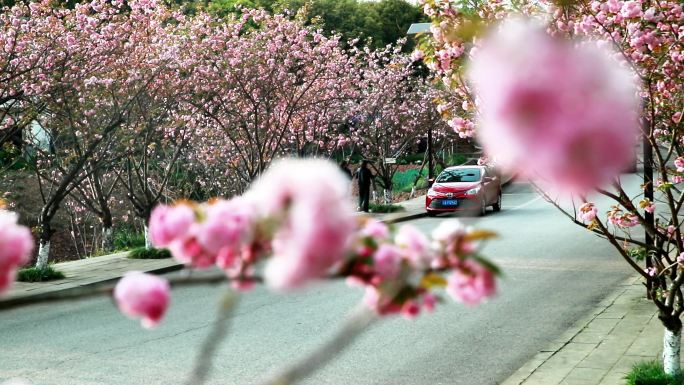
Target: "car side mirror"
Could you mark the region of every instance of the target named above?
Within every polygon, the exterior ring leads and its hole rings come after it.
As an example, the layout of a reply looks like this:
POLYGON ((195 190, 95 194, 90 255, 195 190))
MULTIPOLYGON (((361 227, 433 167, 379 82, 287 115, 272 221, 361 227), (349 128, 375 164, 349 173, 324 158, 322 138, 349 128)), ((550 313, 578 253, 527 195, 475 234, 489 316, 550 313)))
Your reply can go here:
POLYGON ((432 187, 433 183, 434 185, 435 180, 434 178, 430 178, 426 181, 428 182, 428 188, 432 187))

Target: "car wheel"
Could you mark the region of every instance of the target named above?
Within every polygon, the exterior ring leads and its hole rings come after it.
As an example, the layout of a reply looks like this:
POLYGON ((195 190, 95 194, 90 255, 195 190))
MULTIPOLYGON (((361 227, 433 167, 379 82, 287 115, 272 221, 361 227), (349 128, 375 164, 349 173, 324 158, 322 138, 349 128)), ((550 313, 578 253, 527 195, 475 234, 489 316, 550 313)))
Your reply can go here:
POLYGON ((486 213, 486 209, 487 207, 485 199, 483 198, 481 201, 479 214, 480 216, 484 216, 486 213))
POLYGON ((502 195, 503 194, 499 193, 496 203, 493 206, 493 210, 497 212, 501 211, 502 205, 502 195))

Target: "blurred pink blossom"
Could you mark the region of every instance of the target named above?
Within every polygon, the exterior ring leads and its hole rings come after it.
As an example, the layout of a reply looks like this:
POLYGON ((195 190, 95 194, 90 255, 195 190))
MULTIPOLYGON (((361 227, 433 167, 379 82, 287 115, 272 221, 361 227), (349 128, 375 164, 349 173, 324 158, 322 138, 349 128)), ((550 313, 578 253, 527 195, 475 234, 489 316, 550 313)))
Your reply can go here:
POLYGON ((429 265, 432 258, 430 247, 430 243, 427 237, 422 232, 412 225, 402 225, 399 229, 395 237, 395 243, 408 259, 415 267, 421 268, 429 265))
POLYGON ((141 318, 141 322, 142 326, 149 329, 157 325, 163 317, 166 311, 170 298, 170 285, 167 281, 157 276, 145 273, 135 271, 126 273, 117 284, 114 290, 114 297, 121 312, 131 318, 141 318))
POLYGON ((399 274, 401 263, 401 255, 400 251, 396 246, 387 244, 382 244, 378 249, 373 256, 374 271, 382 278, 394 278, 399 274))
POLYGON ((17 224, 18 217, 17 214, 0 208, 0 295, 9 289, 15 278, 17 268, 28 262, 34 246, 33 239, 30 230, 26 227, 17 224))
POLYGON ((149 222, 149 229, 152 242, 155 246, 162 247, 166 246, 175 239, 184 237, 189 231, 191 227, 195 222, 195 215, 191 207, 185 204, 179 204, 173 206, 159 205, 152 211, 149 222))
POLYGON ((551 37, 541 28, 527 21, 509 20, 501 25, 497 31, 484 39, 482 46, 470 64, 468 75, 480 97, 482 114, 478 134, 487 154, 494 156, 502 166, 526 176, 551 182, 561 189, 582 193, 608 182, 626 168, 633 160, 638 123, 637 117, 639 102, 633 74, 612 59, 612 53, 598 49, 595 44, 587 42, 571 42, 551 37))
POLYGON ((348 179, 333 162, 323 160, 284 159, 273 163, 270 167, 254 185, 249 194, 257 202, 264 205, 267 215, 281 219, 281 225, 274 236, 272 244, 273 256, 265 268, 264 274, 266 283, 273 288, 281 290, 299 287, 310 280, 324 277, 334 265, 340 262, 351 247, 351 239, 356 227, 355 214, 348 196, 348 179))
POLYGON ((463 262, 462 266, 454 271, 448 278, 446 292, 455 300, 470 305, 476 305, 495 294, 496 290, 496 284, 494 274, 489 270, 475 261, 469 259, 463 262))
POLYGON ((254 225, 256 220, 254 207, 244 198, 235 198, 229 201, 221 200, 207 206, 205 211, 206 215, 205 219, 199 226, 197 239, 206 251, 213 254, 217 254, 224 248, 228 248, 233 250, 237 250, 244 244, 251 241, 254 225))

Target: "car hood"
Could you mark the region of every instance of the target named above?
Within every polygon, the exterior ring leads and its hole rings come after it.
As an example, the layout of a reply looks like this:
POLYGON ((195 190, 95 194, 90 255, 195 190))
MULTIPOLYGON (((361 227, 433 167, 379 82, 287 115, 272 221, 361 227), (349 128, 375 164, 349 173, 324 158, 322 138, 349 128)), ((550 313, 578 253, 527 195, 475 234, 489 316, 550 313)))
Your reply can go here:
POLYGON ((455 192, 466 191, 479 185, 480 185, 480 182, 456 182, 452 183, 437 183, 433 184, 432 189, 436 192, 455 192))

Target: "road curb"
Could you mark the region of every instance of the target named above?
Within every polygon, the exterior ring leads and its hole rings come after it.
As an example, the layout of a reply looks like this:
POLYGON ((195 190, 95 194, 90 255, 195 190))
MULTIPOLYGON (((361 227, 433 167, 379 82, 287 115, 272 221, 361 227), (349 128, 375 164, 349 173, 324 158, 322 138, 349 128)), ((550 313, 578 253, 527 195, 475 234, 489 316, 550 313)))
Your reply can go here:
POLYGON ((426 212, 420 212, 418 213, 414 213, 396 217, 397 218, 387 218, 380 221, 390 224, 402 222, 420 218, 428 216, 426 212))
MULTIPOLYGON (((81 285, 71 287, 52 290, 34 294, 30 294, 7 298, 0 298, 0 308, 5 307, 11 307, 16 304, 25 302, 32 299, 39 299, 51 296, 55 293, 66 293, 80 291, 85 288, 100 287, 104 287, 109 286, 119 280, 122 276, 115 277, 106 279, 81 285)), ((179 263, 173 265, 157 268, 144 270, 144 272, 159 275, 180 270, 185 266, 179 263)))
POLYGON ((549 343, 547 347, 540 350, 516 371, 499 385, 520 385, 525 383, 537 370, 565 347, 588 326, 591 322, 597 318, 609 308, 623 295, 628 291, 629 287, 633 285, 635 281, 640 279, 641 275, 633 275, 626 279, 614 290, 594 307, 589 313, 578 320, 569 328, 558 337, 549 343))

